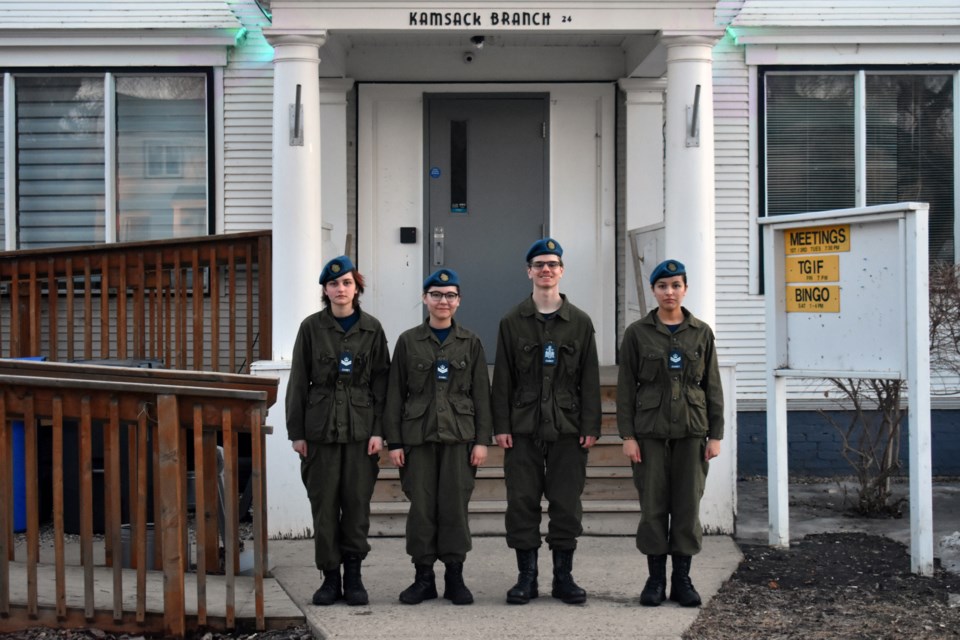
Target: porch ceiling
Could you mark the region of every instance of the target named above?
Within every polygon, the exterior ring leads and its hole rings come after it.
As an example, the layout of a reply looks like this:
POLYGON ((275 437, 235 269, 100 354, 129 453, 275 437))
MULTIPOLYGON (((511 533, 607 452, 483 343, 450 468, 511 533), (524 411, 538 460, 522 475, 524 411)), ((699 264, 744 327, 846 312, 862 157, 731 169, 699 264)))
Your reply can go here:
POLYGON ((413 32, 409 31, 327 31, 325 44, 321 51, 321 75, 325 77, 349 77, 359 81, 509 81, 613 81, 625 77, 660 77, 665 71, 665 54, 658 32, 515 32, 489 32, 479 29, 472 31, 413 32), (466 53, 472 54, 468 63, 466 53))

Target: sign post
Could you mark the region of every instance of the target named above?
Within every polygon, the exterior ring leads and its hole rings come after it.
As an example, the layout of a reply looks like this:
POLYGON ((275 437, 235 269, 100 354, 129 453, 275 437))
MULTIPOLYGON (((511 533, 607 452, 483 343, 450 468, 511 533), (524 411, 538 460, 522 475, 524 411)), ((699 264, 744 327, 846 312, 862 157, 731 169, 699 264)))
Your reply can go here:
POLYGON ((786 379, 791 378, 858 378, 906 380, 908 393, 911 556, 912 571, 931 576, 933 569, 930 427, 928 247, 928 204, 903 203, 860 208, 778 216, 761 220, 764 229, 767 347, 767 414, 769 541, 772 546, 789 547, 786 379))

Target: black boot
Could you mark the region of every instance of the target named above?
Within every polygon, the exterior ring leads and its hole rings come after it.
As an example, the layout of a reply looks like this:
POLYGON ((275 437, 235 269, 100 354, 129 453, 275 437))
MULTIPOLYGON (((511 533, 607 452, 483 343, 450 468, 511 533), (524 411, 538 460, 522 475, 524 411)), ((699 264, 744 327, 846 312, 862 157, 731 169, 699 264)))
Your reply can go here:
POLYGON ((516 549, 518 576, 517 583, 507 592, 507 602, 511 604, 526 604, 531 599, 538 598, 538 548, 524 550, 516 549))
POLYGON ((554 576, 552 587, 552 597, 560 599, 567 604, 579 604, 586 601, 586 592, 576 584, 571 573, 572 569, 574 550, 565 550, 553 549, 554 576))
POLYGON ((416 573, 414 582, 400 594, 399 598, 402 603, 407 604, 419 604, 424 600, 437 599, 437 592, 435 582, 435 575, 432 565, 420 564, 415 564, 416 573))
POLYGON ((323 570, 324 579, 320 588, 315 591, 312 598, 312 604, 320 606, 326 606, 334 604, 335 601, 342 598, 340 569, 339 568, 332 570, 323 570))
POLYGON ((362 558, 357 555, 348 555, 344 557, 343 568, 343 598, 349 606, 367 605, 369 601, 368 594, 362 582, 361 575, 361 570, 362 558))
POLYGON ((463 576, 463 562, 447 562, 445 565, 445 574, 444 578, 445 586, 443 597, 456 605, 463 605, 472 604, 474 601, 473 595, 464 583, 463 576))
POLYGON ((672 557, 672 567, 670 599, 685 607, 696 607, 701 606, 701 597, 695 589, 689 575, 692 560, 692 556, 674 554, 672 557))
POLYGON ((647 561, 649 576, 643 589, 640 596, 640 603, 645 606, 659 606, 666 598, 666 570, 667 554, 660 555, 646 555, 647 561))

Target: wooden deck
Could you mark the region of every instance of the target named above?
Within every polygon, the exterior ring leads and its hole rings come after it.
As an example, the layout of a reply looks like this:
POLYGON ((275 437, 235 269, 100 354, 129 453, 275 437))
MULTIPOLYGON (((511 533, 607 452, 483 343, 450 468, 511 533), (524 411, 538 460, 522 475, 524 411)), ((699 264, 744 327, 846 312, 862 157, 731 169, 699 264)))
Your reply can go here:
MULTIPOLYGON (((163 632, 163 571, 147 571, 145 620, 141 625, 136 620, 136 569, 122 569, 122 587, 123 619, 115 620, 113 612, 114 594, 113 589, 114 579, 112 567, 98 566, 94 568, 94 618, 88 619, 84 614, 84 568, 75 565, 65 567, 67 619, 58 618, 55 592, 56 578, 54 565, 39 565, 37 573, 38 597, 38 615, 36 619, 24 621, 23 617, 0 618, 0 632, 8 632, 32 626, 44 625, 54 627, 82 627, 95 626, 106 631, 131 634, 136 630, 144 632, 163 632)), ((263 588, 266 629, 279 629, 304 623, 304 615, 274 578, 265 578, 263 588)), ((236 576, 235 581, 235 620, 237 630, 254 630, 256 621, 255 581, 253 576, 236 576)), ((224 576, 206 575, 208 626, 224 628, 226 619, 225 605, 227 584, 224 576)), ((26 563, 13 561, 10 565, 10 607, 26 610, 28 600, 26 563)), ((185 575, 185 608, 188 629, 196 629, 198 608, 196 573, 185 575)))

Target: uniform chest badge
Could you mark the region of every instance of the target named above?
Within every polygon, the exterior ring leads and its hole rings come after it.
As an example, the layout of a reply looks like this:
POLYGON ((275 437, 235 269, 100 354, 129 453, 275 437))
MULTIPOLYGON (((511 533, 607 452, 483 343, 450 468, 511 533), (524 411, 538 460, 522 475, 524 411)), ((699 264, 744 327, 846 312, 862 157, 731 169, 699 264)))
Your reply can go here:
POLYGON ((347 352, 343 352, 340 357, 339 362, 339 372, 344 374, 348 374, 352 373, 353 359, 351 353, 347 352))
POLYGON ((677 349, 673 349, 669 356, 669 365, 668 365, 670 369, 682 369, 682 356, 681 352, 677 349))
POLYGON ((445 360, 438 360, 436 366, 436 377, 438 381, 447 381, 449 378, 449 363, 445 360))

